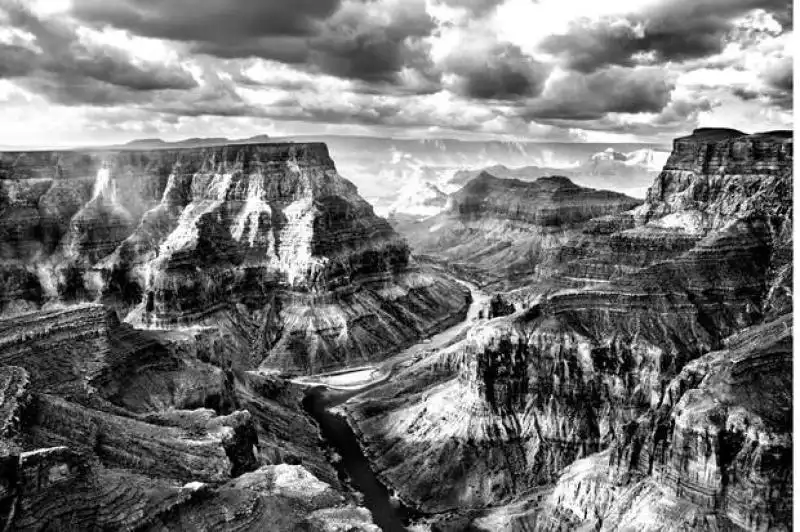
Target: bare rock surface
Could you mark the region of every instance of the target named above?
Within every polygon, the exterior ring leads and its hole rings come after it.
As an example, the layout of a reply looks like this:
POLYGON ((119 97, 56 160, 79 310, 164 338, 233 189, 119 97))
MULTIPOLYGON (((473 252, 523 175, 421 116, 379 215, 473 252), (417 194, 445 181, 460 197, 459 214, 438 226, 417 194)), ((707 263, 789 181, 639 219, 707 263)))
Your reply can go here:
POLYGON ((5 152, 0 159, 0 526, 16 530, 377 530, 370 513, 334 467, 333 451, 323 442, 318 425, 302 408, 304 390, 283 377, 379 360, 460 319, 467 309, 469 292, 450 277, 412 262, 407 245, 336 170, 324 144, 281 143, 79 152, 5 152))
POLYGON ((594 218, 536 265, 538 282, 521 299, 523 309, 511 315, 477 323, 459 343, 405 369, 391 381, 342 405, 378 475, 407 503, 451 523, 471 522, 478 529, 643 529, 644 523, 663 523, 663 529, 790 529, 791 517, 784 502, 791 499, 791 394, 790 390, 791 294, 792 139, 782 132, 746 136, 739 132, 702 130, 676 141, 673 152, 649 193, 647 202, 631 211, 594 218))
POLYGON ((616 192, 580 187, 564 176, 545 176, 532 181, 499 178, 487 172, 481 172, 449 197, 447 207, 442 213, 420 221, 394 224, 398 231, 406 237, 415 253, 427 255, 446 264, 452 269, 482 285, 492 285, 501 289, 530 282, 530 271, 578 233, 585 224, 595 217, 619 213, 639 205, 641 201, 616 192))
POLYGON ((307 384, 296 376, 389 360, 381 378, 346 395, 332 413, 346 418, 375 477, 416 517, 415 529, 446 530, 787 530, 791 529, 792 138, 782 131, 751 135, 732 130, 699 130, 679 140, 644 203, 619 194, 583 188, 560 176, 524 182, 479 175, 451 198, 446 213, 420 223, 412 237, 450 267, 494 288, 469 314, 470 323, 435 343, 399 351, 465 316, 471 291, 439 269, 414 261, 404 240, 339 176, 323 144, 263 144, 74 152, 17 152, 0 154, 0 524, 8 530, 122 529, 165 530, 378 530, 362 498, 353 491, 334 448, 302 406, 307 384))
POLYGON ((292 530, 303 526, 310 530, 376 530, 368 511, 343 487, 321 445, 318 427, 300 409, 301 391, 274 377, 225 370, 196 355, 205 349, 201 341, 169 331, 140 330, 119 321, 114 312, 93 303, 0 319, 3 341, 0 347, 1 432, 0 519, 11 530, 113 529, 292 530))
POLYGON ((231 362, 245 370, 257 367, 291 373, 312 373, 376 359, 410 343, 464 309, 464 291, 457 283, 410 264, 408 247, 386 221, 378 217, 349 181, 339 176, 324 144, 276 143, 93 152, 3 152, 0 157, 0 304, 7 315, 64 303, 99 302, 118 310, 123 320, 142 328, 173 329, 222 322, 221 339, 238 343, 237 351, 251 351, 252 359, 233 358, 231 362))

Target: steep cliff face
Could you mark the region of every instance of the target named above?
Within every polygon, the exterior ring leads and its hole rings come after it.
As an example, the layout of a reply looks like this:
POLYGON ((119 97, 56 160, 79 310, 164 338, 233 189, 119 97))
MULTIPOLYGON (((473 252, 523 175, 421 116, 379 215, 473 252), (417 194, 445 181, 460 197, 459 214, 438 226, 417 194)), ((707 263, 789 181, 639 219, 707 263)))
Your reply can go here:
POLYGON ((530 275, 535 266, 544 262, 557 249, 575 236, 588 221, 596 217, 626 211, 642 203, 622 194, 577 186, 568 178, 561 176, 542 177, 534 181, 498 178, 484 171, 448 198, 448 206, 443 213, 419 222, 396 224, 398 231, 405 236, 416 253, 425 254, 465 271, 481 284, 497 284, 498 288, 523 285, 530 281, 530 275))
POLYGON ((126 321, 141 327, 170 328, 226 322, 235 341, 255 354, 250 360, 235 359, 231 362, 249 369, 259 365, 291 372, 319 371, 383 354, 411 341, 464 307, 463 290, 450 280, 410 268, 408 247, 384 220, 374 215, 371 206, 358 196, 355 186, 339 176, 324 144, 267 144, 114 152, 8 152, 0 155, 0 299, 7 314, 59 302, 97 301, 119 310, 126 321))
POLYGON ((114 312, 98 304, 85 304, 0 319, 0 463, 0 523, 13 530, 115 529, 240 530, 244 528, 328 530, 339 526, 368 531, 376 530, 367 511, 344 489, 319 442, 318 429, 300 408, 301 392, 283 382, 252 372, 234 372, 212 363, 214 350, 202 334, 195 336, 187 332, 138 330, 118 320, 114 312))
POLYGON ((705 229, 718 229, 733 219, 758 213, 764 213, 765 209, 774 205, 778 194, 785 193, 787 171, 791 173, 793 139, 790 131, 779 131, 748 135, 732 130, 697 129, 692 135, 676 139, 670 156, 663 170, 648 191, 647 203, 638 214, 646 220, 665 217, 671 214, 698 211, 700 226, 705 229))
POLYGON ((728 340, 723 350, 710 353, 689 363, 666 387, 656 408, 628 425, 623 438, 614 442, 607 451, 576 462, 564 471, 538 519, 540 528, 558 530, 562 525, 599 527, 604 530, 651 527, 648 523, 660 523, 658 530, 713 530, 723 528, 753 530, 789 530, 791 526, 791 400, 792 315, 788 314, 767 323, 750 328, 728 340))
POLYGON ((637 204, 637 201, 618 193, 584 188, 576 185, 566 177, 558 176, 542 177, 531 183, 512 179, 499 179, 487 173, 482 173, 457 192, 451 195, 448 211, 466 220, 492 217, 530 223, 541 226, 566 226, 585 221, 595 217, 627 209, 637 204))
POLYGON ((525 310, 475 326, 464 341, 397 376, 396 382, 359 397, 346 409, 379 473, 406 499, 432 513, 507 505, 487 510, 472 525, 489 530, 600 526, 605 529, 636 528, 653 516, 670 517, 674 507, 656 500, 665 491, 685 513, 675 517, 691 526, 733 523, 746 528, 789 527, 789 516, 780 500, 791 499, 791 482, 781 470, 791 447, 786 349, 792 333, 785 314, 791 312, 792 139, 782 134, 754 135, 701 131, 675 142, 675 149, 644 204, 628 212, 594 219, 536 267, 550 269, 546 282, 529 289, 536 297, 525 302, 525 310), (777 418, 759 406, 758 391, 766 388, 777 418), (610 462, 620 473, 609 480, 592 468, 610 462), (757 146, 733 163, 722 154, 739 153, 740 147, 757 146), (547 523, 538 520, 545 505, 550 509, 547 523), (774 331, 777 344, 765 341, 767 331, 774 331), (749 327, 754 336, 733 337, 749 327), (611 455, 592 454, 611 448, 611 455))
POLYGON ((381 357, 452 321, 466 311, 468 292, 448 277, 411 264, 406 244, 358 195, 354 185, 339 176, 323 144, 262 144, 93 152, 0 153, 0 526, 14 530, 69 529, 239 530, 377 530, 369 514, 337 476, 316 424, 301 408, 302 390, 274 374, 313 372, 381 357))

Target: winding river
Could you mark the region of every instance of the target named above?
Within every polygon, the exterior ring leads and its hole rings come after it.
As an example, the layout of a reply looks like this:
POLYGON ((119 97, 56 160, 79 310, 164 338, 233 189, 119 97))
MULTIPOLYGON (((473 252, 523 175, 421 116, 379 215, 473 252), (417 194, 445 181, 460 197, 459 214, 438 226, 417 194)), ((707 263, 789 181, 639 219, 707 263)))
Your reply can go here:
MULTIPOLYGON (((309 385, 302 407, 318 422, 324 439, 334 447, 341 457, 341 462, 334 465, 349 477, 354 488, 364 495, 364 504, 371 513, 376 524, 385 532, 405 531, 410 520, 421 515, 391 496, 388 489, 381 483, 372 471, 370 463, 363 453, 352 429, 344 418, 331 412, 332 408, 369 389, 379 385, 389 379, 398 365, 430 351, 444 347, 472 325, 478 317, 478 312, 487 305, 490 297, 472 284, 461 281, 471 292, 472 300, 464 320, 424 341, 410 347, 382 363, 380 368, 370 372, 362 368, 354 369, 352 374, 372 376, 366 380, 360 378, 355 385, 340 386, 326 383, 325 376, 318 376, 307 379, 298 379, 298 383, 309 385)), ((335 379, 331 378, 331 382, 341 383, 343 372, 337 372, 335 379)))

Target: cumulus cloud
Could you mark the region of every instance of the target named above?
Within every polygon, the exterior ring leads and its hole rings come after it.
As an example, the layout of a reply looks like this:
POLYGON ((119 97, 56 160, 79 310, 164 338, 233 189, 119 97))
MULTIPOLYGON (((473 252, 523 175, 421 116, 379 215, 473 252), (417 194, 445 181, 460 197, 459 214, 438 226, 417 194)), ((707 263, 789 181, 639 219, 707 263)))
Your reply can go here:
POLYGON ((229 44, 235 45, 237 41, 245 41, 274 36, 308 36, 314 33, 318 22, 326 19, 339 8, 342 0, 271 0, 267 1, 229 0, 222 2, 215 0, 171 0, 167 2, 155 2, 151 0, 74 0, 74 12, 77 17, 88 22, 113 25, 143 35, 187 42, 210 43, 222 48, 229 44))
POLYGON ((500 5, 503 4, 505 0, 439 0, 440 3, 450 7, 459 8, 463 9, 476 16, 482 16, 492 11, 500 5))
POLYGON ((784 56, 775 61, 767 62, 761 71, 760 74, 764 84, 763 92, 761 94, 766 100, 769 103, 785 110, 791 110, 793 106, 793 58, 788 56, 784 56))
POLYGON ((146 36, 163 38, 186 43, 192 51, 227 59, 253 57, 275 60, 342 77, 377 83, 402 82, 400 74, 405 68, 425 72, 430 70, 424 40, 436 27, 422 0, 275 0, 263 2, 244 0, 221 2, 214 0, 182 0, 155 3, 150 0, 75 0, 74 14, 82 20, 96 24, 108 24, 146 36))
POLYGON ((457 92, 470 98, 508 100, 538 96, 541 92, 551 70, 548 66, 524 54, 519 47, 509 43, 498 43, 494 42, 484 50, 477 50, 472 46, 461 47, 445 60, 444 68, 455 76, 454 87, 457 92))
POLYGON ((745 129, 786 127, 792 120, 792 4, 787 0, 665 0, 597 2, 574 0, 233 0, 70 0, 62 10, 35 7, 50 1, 0 0, 0 93, 5 116, 23 117, 46 104, 54 116, 103 115, 98 127, 110 127, 115 116, 126 116, 124 131, 151 131, 153 124, 181 133, 188 127, 234 127, 248 121, 307 132, 344 130, 361 132, 412 131, 574 139, 599 138, 594 133, 660 139, 702 125, 728 125, 745 129))
POLYGON ((583 72, 590 72, 609 65, 631 66, 636 64, 681 61, 709 56, 721 52, 726 44, 726 35, 735 29, 738 18, 756 9, 761 9, 789 25, 785 13, 789 7, 786 0, 677 0, 656 2, 641 11, 620 16, 606 16, 598 20, 580 19, 573 22, 566 33, 553 35, 544 39, 541 44, 542 49, 557 56, 566 67, 583 72))
POLYGON ((2 45, 3 66, 0 66, 0 77, 19 78, 23 85, 46 95, 55 101, 67 104, 88 103, 102 105, 146 99, 146 92, 164 90, 187 90, 198 86, 191 73, 182 69, 156 63, 139 63, 123 50, 82 41, 76 32, 76 27, 68 23, 53 19, 43 20, 18 4, 8 4, 2 12, 11 26, 28 32, 33 38, 31 43, 2 45))
POLYGON ((542 96, 531 101, 525 107, 524 114, 528 119, 541 120, 566 119, 579 121, 584 120, 595 120, 609 113, 658 113, 670 102, 670 95, 675 86, 674 82, 663 69, 648 67, 627 68, 619 67, 611 67, 606 69, 588 74, 569 72, 549 83, 542 96))
POLYGON ((310 40, 310 63, 326 74, 372 82, 393 82, 405 67, 428 73, 432 69, 425 40, 437 26, 426 10, 424 0, 386 0, 382 2, 348 2, 325 23, 319 34, 310 40))

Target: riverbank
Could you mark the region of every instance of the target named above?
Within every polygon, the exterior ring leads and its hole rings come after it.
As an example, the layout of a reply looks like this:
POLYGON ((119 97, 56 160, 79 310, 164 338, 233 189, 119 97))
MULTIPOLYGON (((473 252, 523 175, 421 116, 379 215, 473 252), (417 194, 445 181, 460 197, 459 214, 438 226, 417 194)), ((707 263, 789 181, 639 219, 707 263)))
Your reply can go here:
POLYGON ((470 304, 461 321, 377 364, 306 377, 291 379, 294 384, 307 386, 303 407, 318 423, 323 437, 342 458, 334 466, 350 479, 353 487, 364 496, 364 504, 372 513, 376 524, 386 531, 404 531, 412 519, 418 519, 425 516, 391 494, 391 490, 375 473, 362 445, 341 406, 352 398, 389 381, 396 372, 451 344, 464 334, 479 318, 480 312, 488 303, 490 297, 473 284, 459 280, 458 282, 469 289, 471 298, 470 304))

